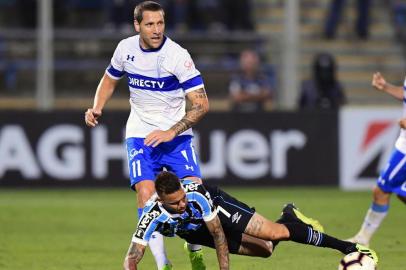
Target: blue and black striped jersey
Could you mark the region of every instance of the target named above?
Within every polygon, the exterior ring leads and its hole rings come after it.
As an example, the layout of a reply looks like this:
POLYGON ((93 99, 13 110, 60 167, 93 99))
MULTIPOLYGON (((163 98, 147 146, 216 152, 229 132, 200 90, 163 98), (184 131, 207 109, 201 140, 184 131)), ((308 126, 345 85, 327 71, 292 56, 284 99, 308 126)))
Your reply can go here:
POLYGON ((184 234, 196 230, 202 226, 204 222, 212 220, 217 214, 209 193, 203 186, 190 180, 183 180, 181 184, 186 193, 187 203, 186 211, 181 214, 174 214, 167 211, 157 199, 158 197, 156 194, 149 200, 143 210, 143 213, 138 223, 137 229, 133 235, 132 241, 146 246, 153 232, 157 231, 166 236, 174 236, 177 234, 184 234))

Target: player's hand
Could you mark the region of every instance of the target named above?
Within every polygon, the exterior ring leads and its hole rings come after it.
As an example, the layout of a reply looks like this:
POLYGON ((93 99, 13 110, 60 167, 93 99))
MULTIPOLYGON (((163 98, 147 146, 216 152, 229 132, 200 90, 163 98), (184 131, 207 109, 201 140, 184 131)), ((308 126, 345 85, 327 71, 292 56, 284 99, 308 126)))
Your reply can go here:
POLYGON ((381 91, 385 91, 384 90, 387 85, 387 83, 383 76, 382 76, 380 72, 377 72, 373 74, 372 82, 372 86, 381 91))
POLYGON ((98 123, 97 119, 102 115, 102 113, 101 111, 90 108, 85 112, 85 122, 87 126, 91 127, 95 127, 98 123))
POLYGON ((128 257, 130 256, 126 256, 124 261, 123 268, 125 270, 137 270, 137 266, 135 261, 136 260, 128 257))
POLYGON ((151 133, 147 135, 144 141, 144 144, 147 146, 157 147, 160 143, 164 142, 168 142, 172 140, 173 140, 176 135, 176 133, 172 130, 171 129, 166 131, 158 130, 152 131, 151 133))
POLYGON ((403 118, 399 120, 398 123, 399 125, 402 129, 406 129, 406 118, 403 118))

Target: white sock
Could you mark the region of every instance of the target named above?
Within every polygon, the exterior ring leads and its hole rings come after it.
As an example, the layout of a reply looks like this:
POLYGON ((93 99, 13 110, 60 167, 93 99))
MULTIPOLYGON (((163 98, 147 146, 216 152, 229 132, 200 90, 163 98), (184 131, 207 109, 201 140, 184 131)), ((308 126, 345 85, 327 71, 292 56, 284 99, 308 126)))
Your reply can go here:
POLYGON ((383 206, 373 204, 369 210, 368 208, 368 210, 361 228, 356 237, 361 240, 360 242, 368 244, 369 243, 371 238, 375 232, 379 227, 383 220, 386 216, 388 211, 389 205, 383 206))
POLYGON ((187 247, 189 251, 197 251, 202 249, 202 246, 198 244, 193 244, 187 243, 187 247))
POLYGON ((152 253, 155 259, 158 269, 162 269, 166 264, 170 264, 169 259, 168 261, 164 245, 163 237, 160 233, 156 232, 154 232, 151 237, 149 241, 149 246, 152 253))

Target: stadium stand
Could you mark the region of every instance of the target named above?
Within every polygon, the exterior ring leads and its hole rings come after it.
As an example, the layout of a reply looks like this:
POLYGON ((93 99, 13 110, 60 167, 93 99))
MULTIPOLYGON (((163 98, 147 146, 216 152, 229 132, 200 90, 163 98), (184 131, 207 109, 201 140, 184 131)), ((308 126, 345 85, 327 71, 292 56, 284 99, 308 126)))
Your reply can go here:
MULTIPOLYGON (((349 5, 349 10, 344 13, 343 21, 340 25, 336 40, 323 40, 322 30, 329 0, 300 0, 300 20, 301 46, 300 73, 302 78, 307 76, 312 57, 319 51, 327 51, 333 54, 339 63, 339 78, 343 83, 350 104, 394 102, 389 98, 385 98, 370 89, 370 81, 372 72, 379 70, 393 83, 399 83, 403 77, 406 64, 403 45, 396 39, 389 4, 378 1, 373 2, 369 40, 363 41, 355 39, 352 31, 354 16, 353 6, 349 5)), ((257 32, 211 32, 168 33, 190 51, 204 76, 208 92, 213 104, 212 109, 228 110, 227 89, 230 76, 237 67, 237 54, 245 48, 255 48, 261 52, 275 68, 277 76, 281 58, 284 12, 284 0, 253 0, 254 16, 257 32)), ((112 31, 102 27, 85 29, 73 28, 57 28, 55 32, 55 83, 57 97, 66 100, 73 97, 90 98, 104 69, 108 64, 115 46, 121 38, 128 36, 128 32, 112 31)), ((17 0, 0 0, 0 97, 32 97, 34 93, 36 51, 35 32, 17 27, 15 18, 9 14, 17 12, 13 4, 17 0), (15 27, 3 27, 9 24, 15 27)), ((85 20, 87 14, 94 14, 96 7, 78 7, 78 12, 73 15, 81 18, 66 17, 67 22, 85 20)), ((127 93, 126 84, 122 82, 115 96, 124 100, 122 104, 126 104, 127 93)), ((103 23, 101 18, 90 16, 97 22, 103 23)), ((61 102, 65 104, 78 104, 75 102, 61 102)))
MULTIPOLYGON (((370 36, 368 40, 359 40, 355 37, 353 29, 355 14, 355 1, 348 1, 347 10, 343 14, 342 22, 339 27, 336 39, 331 41, 323 39, 322 32, 330 0, 302 0, 300 6, 301 58, 300 73, 303 78, 309 73, 312 56, 318 52, 325 51, 332 53, 337 60, 340 67, 338 76, 343 83, 350 104, 358 104, 385 103, 390 104, 396 101, 389 97, 384 97, 376 91, 371 91, 370 82, 373 71, 380 71, 387 76, 388 80, 395 83, 401 84, 404 77, 406 64, 404 53, 404 46, 397 40, 392 22, 393 22, 390 4, 386 1, 373 1, 372 8, 370 31, 370 36)), ((256 0, 256 17, 257 28, 260 34, 269 34, 272 41, 281 40, 283 32, 283 18, 284 14, 283 1, 277 0, 256 0)), ((273 42, 268 49, 271 55, 278 55, 280 48, 273 42)))

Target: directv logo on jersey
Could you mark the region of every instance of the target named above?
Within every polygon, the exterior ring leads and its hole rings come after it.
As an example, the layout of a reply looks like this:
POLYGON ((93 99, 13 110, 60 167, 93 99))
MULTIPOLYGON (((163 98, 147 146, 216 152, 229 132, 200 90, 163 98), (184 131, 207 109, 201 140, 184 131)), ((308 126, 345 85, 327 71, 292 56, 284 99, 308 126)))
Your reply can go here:
POLYGON ((154 88, 154 89, 158 87, 158 88, 163 89, 165 83, 163 82, 155 81, 151 80, 139 79, 130 77, 128 78, 130 86, 141 87, 154 88))

